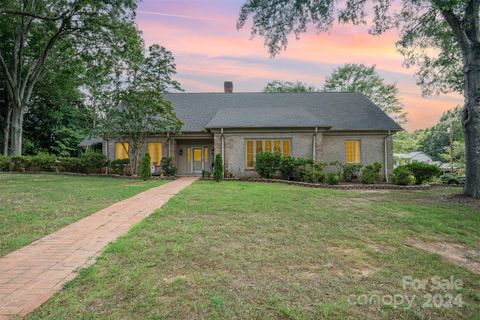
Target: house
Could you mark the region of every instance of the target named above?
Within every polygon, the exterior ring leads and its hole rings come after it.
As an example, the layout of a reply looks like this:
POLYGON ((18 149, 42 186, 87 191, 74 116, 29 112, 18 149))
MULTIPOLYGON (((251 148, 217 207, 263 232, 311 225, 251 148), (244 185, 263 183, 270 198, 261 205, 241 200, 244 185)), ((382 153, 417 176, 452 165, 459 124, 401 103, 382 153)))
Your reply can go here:
POLYGON ((434 160, 428 155, 426 153, 418 151, 414 151, 416 152, 404 153, 396 153, 392 156, 394 156, 394 168, 395 168, 401 165, 405 165, 414 162, 418 162, 431 164, 435 164, 434 160))
POLYGON ((92 149, 101 150, 103 140, 104 139, 93 136, 89 136, 85 138, 79 143, 78 147, 85 151, 91 150, 92 149))
MULTIPOLYGON (((178 175, 200 175, 203 170, 212 171, 214 155, 222 154, 226 176, 241 177, 252 177, 257 175, 254 167, 256 154, 263 151, 277 151, 288 156, 307 158, 325 162, 337 160, 343 163, 353 163, 370 164, 376 161, 380 162, 384 169, 381 174, 388 177, 392 172, 393 162, 392 134, 403 129, 362 94, 341 92, 289 93, 232 93, 232 82, 225 82, 225 93, 173 93, 164 95, 164 99, 171 101, 178 117, 184 122, 182 134, 150 135, 144 149, 151 154, 153 164, 158 164, 162 157, 172 157, 178 169, 178 175)), ((104 152, 110 160, 126 158, 127 154, 119 141, 105 137, 103 145, 104 152)))

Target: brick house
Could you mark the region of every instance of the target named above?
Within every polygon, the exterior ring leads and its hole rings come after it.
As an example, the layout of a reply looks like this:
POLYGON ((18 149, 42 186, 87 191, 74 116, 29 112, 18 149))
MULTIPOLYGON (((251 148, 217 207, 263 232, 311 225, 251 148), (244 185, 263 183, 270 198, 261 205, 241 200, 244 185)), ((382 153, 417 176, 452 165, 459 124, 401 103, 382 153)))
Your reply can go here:
MULTIPOLYGON (((383 175, 389 177, 393 168, 392 134, 403 129, 362 94, 341 92, 289 93, 232 93, 232 83, 225 82, 225 93, 173 93, 164 95, 164 99, 171 101, 178 116, 184 123, 181 134, 153 135, 148 137, 145 146, 145 152, 149 152, 154 165, 159 163, 162 157, 172 157, 178 169, 178 175, 200 175, 203 170, 212 171, 214 155, 220 153, 223 157, 226 176, 243 177, 257 176, 254 167, 256 154, 262 151, 277 151, 289 156, 307 158, 325 162, 337 160, 343 163, 353 163, 370 164, 376 161, 380 162, 384 168, 383 175)), ((120 141, 104 137, 103 150, 109 160, 120 159, 126 156, 120 141)))

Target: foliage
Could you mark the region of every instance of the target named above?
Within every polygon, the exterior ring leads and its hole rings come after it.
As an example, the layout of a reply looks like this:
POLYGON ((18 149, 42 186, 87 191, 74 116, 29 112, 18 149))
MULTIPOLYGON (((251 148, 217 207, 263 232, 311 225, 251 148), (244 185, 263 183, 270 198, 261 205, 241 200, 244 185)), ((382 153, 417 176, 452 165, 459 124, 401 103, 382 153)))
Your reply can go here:
POLYGON ((465 176, 460 175, 453 173, 447 173, 439 177, 442 184, 447 185, 463 185, 465 182, 465 176))
POLYGON ((414 176, 417 184, 419 185, 429 181, 432 178, 440 174, 441 172, 440 168, 439 168, 435 165, 425 163, 417 162, 412 162, 406 166, 414 176))
POLYGON ((123 175, 125 174, 125 169, 129 164, 129 160, 128 158, 126 159, 119 159, 113 160, 108 162, 108 166, 112 173, 123 175))
POLYGON ((143 41, 138 40, 132 47, 128 57, 118 63, 115 72, 124 75, 125 80, 113 79, 117 84, 112 92, 107 86, 104 101, 104 116, 102 120, 102 130, 104 134, 122 141, 129 141, 129 156, 133 175, 137 175, 139 158, 146 136, 152 132, 156 133, 177 132, 181 129, 182 123, 176 116, 174 109, 170 102, 163 99, 161 94, 168 90, 181 90, 179 83, 171 79, 176 73, 174 61, 172 54, 164 48, 157 45, 151 46, 146 53, 143 48, 143 41))
POLYGON ((152 175, 151 170, 151 158, 149 153, 145 153, 141 163, 139 173, 140 173, 140 177, 145 181, 150 179, 152 175))
POLYGON ((327 183, 330 185, 338 185, 340 178, 339 174, 334 172, 329 172, 327 176, 327 183))
POLYGON ((313 164, 308 163, 303 165, 299 167, 301 179, 306 182, 313 183, 324 182, 325 180, 325 175, 323 172, 323 165, 313 164))
POLYGON ((293 157, 286 156, 282 156, 280 162, 279 170, 281 172, 284 179, 289 180, 293 177, 296 168, 297 162, 293 157))
POLYGON ((332 74, 326 79, 323 89, 326 91, 357 92, 362 93, 385 112, 399 123, 406 123, 406 114, 403 109, 403 105, 398 97, 398 89, 395 83, 387 84, 375 69, 375 66, 367 66, 363 64, 347 64, 334 70, 332 74))
POLYGON ((160 163, 161 168, 162 166, 162 171, 165 176, 175 176, 177 169, 174 164, 173 158, 169 157, 163 157, 160 163))
POLYGON ((316 88, 308 85, 300 81, 294 82, 274 80, 274 81, 270 82, 264 87, 263 92, 270 93, 285 93, 300 92, 298 93, 307 92, 315 92, 320 91, 316 88))
MULTIPOLYGON (((13 112, 12 119, 12 148, 16 155, 22 154, 23 124, 25 115, 35 97, 34 91, 44 71, 54 71, 56 76, 69 69, 72 64, 80 63, 82 69, 89 67, 93 69, 108 57, 113 61, 118 54, 124 50, 130 34, 129 30, 135 30, 134 24, 136 1, 128 0, 100 0, 66 1, 47 0, 40 2, 28 0, 24 1, 3 1, 0 13, 0 30, 5 31, 1 33, 0 50, 0 73, 8 84, 5 88, 9 91, 10 108, 13 112)), ((67 96, 74 91, 78 92, 80 82, 87 78, 80 71, 78 75, 74 73, 70 82, 68 73, 64 73, 65 81, 72 83, 64 86, 53 78, 50 88, 54 94, 54 86, 59 85, 67 96)), ((59 102, 56 95, 53 99, 54 105, 59 102)), ((33 143, 31 152, 38 150, 33 143)), ((49 147, 46 151, 53 152, 49 147)))
POLYGON ((343 167, 343 179, 347 182, 351 182, 356 179, 357 179, 360 172, 363 166, 364 165, 358 164, 344 164, 343 167))
POLYGON ((82 169, 81 170, 86 173, 97 173, 103 168, 106 166, 106 156, 102 153, 93 151, 89 151, 80 155, 79 160, 80 165, 82 169))
POLYGON ((38 167, 40 170, 45 171, 55 171, 55 168, 57 159, 55 155, 47 154, 49 153, 40 152, 36 155, 31 157, 31 164, 38 167))
POLYGON ((407 153, 419 150, 419 138, 424 130, 417 130, 413 132, 404 131, 396 132, 393 136, 393 149, 394 153, 407 153))
POLYGON ((258 174, 263 178, 270 178, 275 175, 280 168, 281 160, 281 154, 277 152, 262 152, 257 155, 255 164, 255 168, 258 174))
POLYGON ((362 173, 362 183, 367 184, 373 184, 379 181, 380 177, 380 173, 382 166, 379 162, 375 162, 374 164, 370 165, 366 165, 362 173))
POLYGON ((60 161, 58 167, 59 171, 70 172, 78 173, 82 173, 84 172, 83 165, 80 158, 76 157, 62 157, 57 159, 60 161))
POLYGON ((7 157, 0 155, 0 171, 9 171, 10 167, 10 163, 11 161, 10 157, 7 157))
MULTIPOLYGON (((463 143, 464 141, 464 134, 461 121, 462 113, 462 109, 458 106, 455 108, 444 112, 438 123, 432 127, 425 130, 419 140, 419 150, 428 154, 436 160, 442 160, 442 154, 449 148, 450 144, 449 129, 451 125, 453 128, 454 140, 463 143)), ((456 158, 454 162, 465 161, 465 159, 456 158)))
POLYGON ((219 182, 219 181, 223 180, 224 176, 224 173, 223 162, 221 154, 217 154, 215 158, 214 165, 214 172, 213 174, 215 181, 219 182))
POLYGON ((399 166, 393 170, 393 181, 395 184, 402 185, 407 185, 414 184, 415 182, 415 178, 412 173, 407 166, 399 166))
POLYGON ((31 165, 31 157, 29 156, 14 156, 10 158, 10 159, 12 167, 11 169, 14 171, 19 172, 25 172, 27 168, 31 165))

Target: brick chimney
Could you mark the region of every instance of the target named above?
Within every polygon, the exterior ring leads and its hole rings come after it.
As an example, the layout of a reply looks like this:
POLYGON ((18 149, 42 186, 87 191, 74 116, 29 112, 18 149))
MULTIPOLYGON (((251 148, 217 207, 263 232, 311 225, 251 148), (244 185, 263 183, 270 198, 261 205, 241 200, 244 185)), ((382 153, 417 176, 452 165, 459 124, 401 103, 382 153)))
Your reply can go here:
POLYGON ((233 82, 229 81, 225 81, 224 84, 224 92, 227 93, 232 93, 233 91, 233 82))

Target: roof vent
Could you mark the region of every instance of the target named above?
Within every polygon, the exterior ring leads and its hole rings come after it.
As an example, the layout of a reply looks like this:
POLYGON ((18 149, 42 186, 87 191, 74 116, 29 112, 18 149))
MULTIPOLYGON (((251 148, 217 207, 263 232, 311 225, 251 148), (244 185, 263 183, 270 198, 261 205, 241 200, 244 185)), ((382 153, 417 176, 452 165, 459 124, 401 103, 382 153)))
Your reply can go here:
POLYGON ((229 81, 225 81, 224 84, 224 92, 227 93, 232 93, 233 91, 233 82, 229 81))

